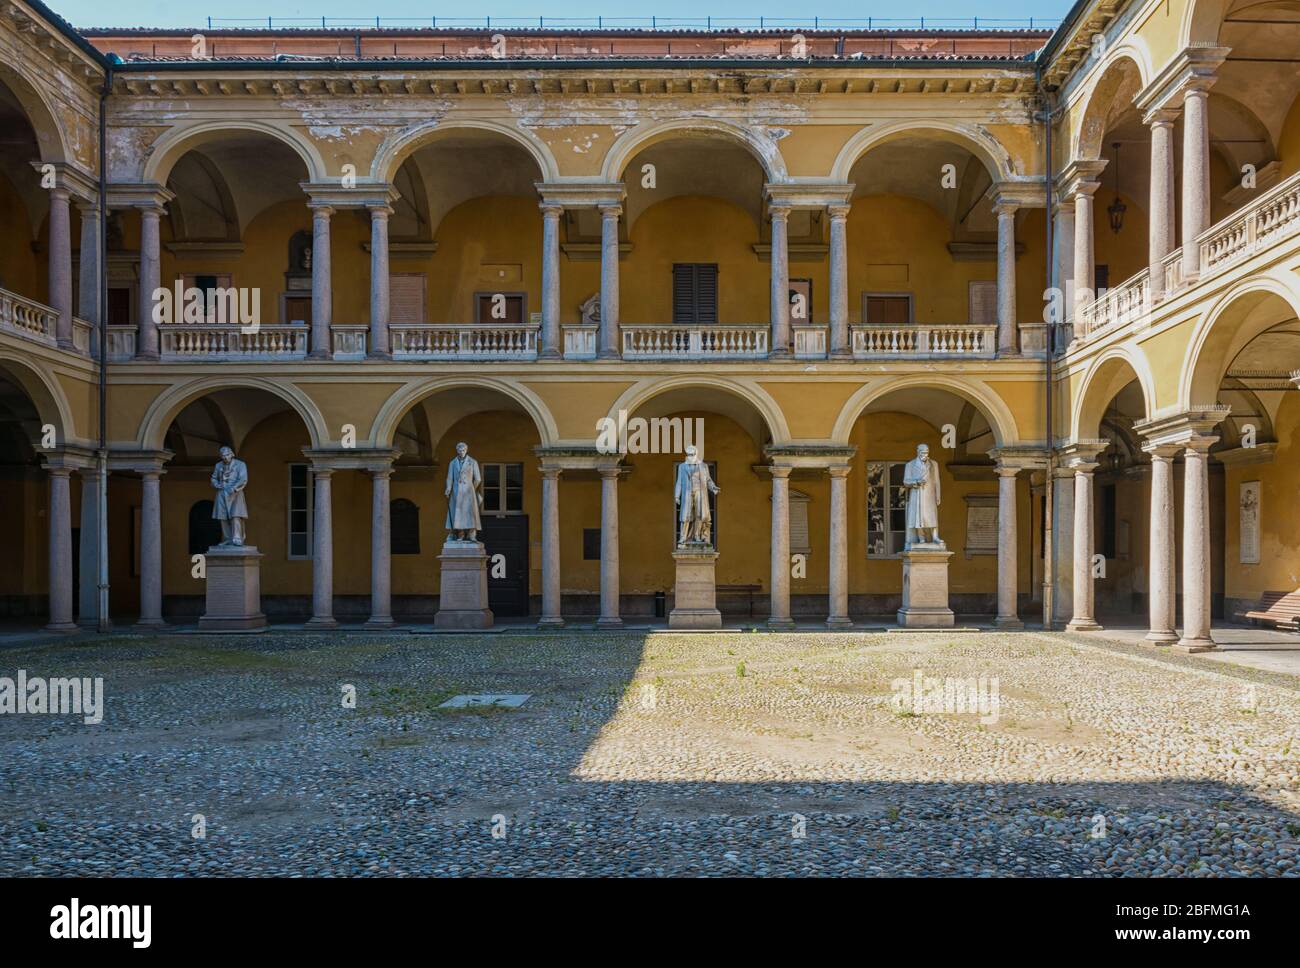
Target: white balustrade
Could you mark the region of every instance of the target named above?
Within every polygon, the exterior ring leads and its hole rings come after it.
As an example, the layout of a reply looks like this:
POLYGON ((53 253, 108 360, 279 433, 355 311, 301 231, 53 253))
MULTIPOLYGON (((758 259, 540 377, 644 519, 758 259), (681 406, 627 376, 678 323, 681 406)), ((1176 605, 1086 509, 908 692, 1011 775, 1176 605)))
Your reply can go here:
POLYGON ((1114 328, 1124 326, 1149 314, 1151 307, 1150 274, 1149 268, 1145 268, 1117 287, 1102 291, 1098 298, 1083 308, 1074 319, 1074 332, 1077 339, 1085 341, 1114 328))
POLYGON ((389 324, 392 352, 395 359, 448 360, 527 360, 537 358, 539 326, 534 325, 503 325, 493 326, 450 324, 389 324))
POLYGON ((236 325, 202 324, 164 324, 159 327, 161 357, 168 361, 191 360, 276 360, 305 358, 308 346, 308 327, 301 325, 266 325, 243 327, 236 325))
POLYGON ((107 357, 110 362, 123 362, 135 358, 137 342, 137 327, 133 325, 108 325, 107 330, 107 357))
POLYGON ((594 359, 597 355, 598 326, 590 325, 563 325, 562 329, 563 333, 563 355, 565 359, 594 359))
POLYGON ((893 358, 992 358, 996 352, 996 325, 940 324, 920 324, 898 325, 867 324, 851 326, 851 342, 853 357, 858 358, 888 359, 893 358))
POLYGON ((40 303, 0 288, 0 330, 8 331, 23 338, 51 346, 57 345, 55 330, 57 315, 53 309, 40 303))
POLYGON ((766 324, 702 325, 659 325, 623 324, 622 329, 622 355, 624 359, 657 360, 744 359, 767 357, 770 327, 766 324))
POLYGON ((1300 172, 1284 181, 1244 208, 1202 234, 1198 240, 1200 251, 1200 270, 1202 278, 1215 274, 1300 231, 1300 172))
POLYGON ((365 358, 367 351, 367 338, 369 327, 365 324, 331 325, 331 350, 333 359, 343 361, 357 361, 365 358))
POLYGON ((827 355, 827 328, 823 326, 792 326, 794 341, 794 356, 798 359, 824 359, 827 355))

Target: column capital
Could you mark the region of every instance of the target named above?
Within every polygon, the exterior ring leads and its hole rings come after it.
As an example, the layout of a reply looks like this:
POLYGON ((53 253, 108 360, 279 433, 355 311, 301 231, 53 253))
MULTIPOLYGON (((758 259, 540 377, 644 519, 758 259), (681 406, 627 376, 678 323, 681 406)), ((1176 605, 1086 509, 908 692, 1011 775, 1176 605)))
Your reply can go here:
POLYGON ((139 209, 142 214, 149 213, 161 215, 175 198, 175 194, 162 185, 155 183, 140 183, 136 184, 115 184, 107 186, 105 196, 108 209, 139 209))
POLYGON ((392 464, 401 456, 401 451, 396 449, 372 448, 322 448, 302 447, 302 453, 310 462, 314 473, 339 470, 358 470, 369 472, 380 470, 392 470, 392 464))
POLYGON ((543 205, 555 204, 565 208, 600 208, 611 205, 621 205, 626 197, 626 190, 623 182, 549 182, 539 181, 534 184, 543 205))
POLYGON ((336 211, 335 207, 327 202, 313 200, 308 202, 308 207, 311 211, 314 219, 324 219, 328 220, 336 211))
POLYGON ((598 205, 599 211, 603 220, 610 219, 618 219, 623 214, 623 207, 621 203, 614 203, 612 202, 598 205))
POLYGON ((769 473, 774 480, 788 480, 794 468, 792 465, 781 463, 774 463, 770 465, 769 473))
POLYGON ((617 479, 623 475, 623 467, 617 463, 599 463, 596 468, 602 479, 617 479))
POLYGON ((554 464, 542 463, 539 468, 539 472, 542 478, 546 480, 558 480, 563 472, 563 468, 554 464))
POLYGON ((1038 470, 1046 467, 1047 459, 1046 453, 1040 448, 1024 447, 999 447, 990 450, 988 456, 997 463, 997 473, 1001 473, 1004 467, 1010 469, 1015 473, 1025 470, 1038 470))
POLYGON ((98 200, 98 182, 93 176, 67 162, 52 162, 32 161, 31 166, 43 176, 47 165, 54 170, 55 184, 47 190, 61 193, 66 197, 74 197, 80 202, 93 200, 97 206, 98 200))
POLYGON ((1150 456, 1152 461, 1162 460, 1170 461, 1180 453, 1183 448, 1175 444, 1148 442, 1141 444, 1141 449, 1150 456))
POLYGON ((1079 195, 1091 195, 1100 188, 1100 177, 1108 162, 1104 159, 1088 160, 1076 159, 1066 166, 1057 179, 1057 192, 1060 197, 1072 199, 1079 195))
POLYGON ((1022 208, 1040 208, 1044 206, 1042 179, 1023 180, 1014 179, 993 183, 985 193, 995 211, 1005 207, 1012 211, 1022 208))
POLYGON ((834 204, 827 206, 827 210, 829 217, 833 220, 846 220, 851 210, 851 205, 847 204, 834 204))
POLYGON ((1077 473, 1090 473, 1095 470, 1098 465, 1096 459, 1109 445, 1110 441, 1095 439, 1071 442, 1058 451, 1058 456, 1065 465, 1077 473))
POLYGON ((844 479, 852 472, 852 464, 844 463, 846 464, 834 464, 826 466, 826 470, 829 476, 834 479, 844 479))
POLYGON ((1187 442, 1203 436, 1213 436, 1212 432, 1230 413, 1231 407, 1224 405, 1197 406, 1185 412, 1151 419, 1135 423, 1133 429, 1151 443, 1186 446, 1187 442))
POLYGON ((365 206, 369 213, 372 220, 387 221, 389 217, 393 214, 393 208, 386 203, 374 202, 376 203, 369 203, 365 206))
POLYGON ((1145 113, 1155 109, 1180 105, 1188 93, 1206 92, 1217 78, 1217 71, 1230 52, 1231 48, 1196 44, 1190 44, 1168 61, 1167 66, 1140 91, 1133 101, 1138 110, 1145 113))
POLYGON ((1150 109, 1144 114, 1142 119, 1144 124, 1150 127, 1173 127, 1177 120, 1180 112, 1178 107, 1170 106, 1163 106, 1150 109))
POLYGON ((564 213, 564 206, 557 202, 549 201, 544 199, 538 203, 544 218, 558 219, 564 213))
POLYGON ((776 203, 768 205, 768 216, 773 221, 786 221, 792 210, 792 205, 776 203))
POLYGON ((349 208, 356 209, 374 206, 389 206, 401 196, 392 184, 381 182, 369 182, 356 184, 350 187, 344 187, 341 179, 337 182, 300 182, 299 186, 309 197, 308 205, 322 205, 337 209, 349 208))
POLYGON ((109 471, 143 473, 162 472, 163 468, 174 456, 174 451, 164 449, 162 450, 123 451, 113 450, 108 455, 108 467, 109 471))
POLYGON ((40 453, 40 455, 48 471, 56 468, 65 469, 69 472, 96 465, 97 453, 92 449, 70 445, 65 445, 40 453))
POLYGON ((833 206, 842 206, 846 208, 850 205, 855 187, 854 183, 831 181, 798 181, 794 182, 769 182, 764 185, 764 195, 770 206, 792 209, 821 209, 833 206))

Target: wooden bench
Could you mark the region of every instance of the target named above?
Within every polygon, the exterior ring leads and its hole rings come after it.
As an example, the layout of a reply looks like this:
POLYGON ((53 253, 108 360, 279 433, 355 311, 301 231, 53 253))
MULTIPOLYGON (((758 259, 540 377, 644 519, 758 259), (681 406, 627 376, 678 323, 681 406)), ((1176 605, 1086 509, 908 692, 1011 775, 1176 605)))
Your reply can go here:
POLYGON ((754 594, 760 591, 762 586, 757 584, 740 584, 738 585, 718 585, 715 590, 717 601, 717 607, 722 610, 722 599, 724 595, 741 596, 746 596, 747 604, 746 616, 753 617, 754 594))
POLYGON ((1297 624, 1300 619, 1300 591, 1287 592, 1269 591, 1263 594, 1255 609, 1238 614, 1237 618, 1249 621, 1253 624, 1268 623, 1278 628, 1284 627, 1294 629, 1300 628, 1297 624))

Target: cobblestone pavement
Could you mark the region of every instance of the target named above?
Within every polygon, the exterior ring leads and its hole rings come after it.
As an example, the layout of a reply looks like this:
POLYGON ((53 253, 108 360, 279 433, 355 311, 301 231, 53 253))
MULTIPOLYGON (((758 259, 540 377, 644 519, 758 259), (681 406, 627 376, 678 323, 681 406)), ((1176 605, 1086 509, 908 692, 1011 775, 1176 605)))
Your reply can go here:
POLYGON ((107 708, 102 725, 85 725, 80 716, 0 715, 0 874, 9 875, 1034 875, 1297 875, 1300 790, 1300 690, 1293 679, 1161 659, 1060 634, 505 634, 453 636, 275 633, 263 636, 88 639, 0 650, 0 676, 103 676, 107 708), (979 689, 981 677, 996 677, 998 704, 973 712, 944 712, 900 692, 919 675, 979 689), (452 694, 530 693, 520 709, 439 709, 452 694), (343 685, 356 686, 356 709, 343 708, 343 685), (203 840, 192 836, 199 813, 207 826, 203 840))

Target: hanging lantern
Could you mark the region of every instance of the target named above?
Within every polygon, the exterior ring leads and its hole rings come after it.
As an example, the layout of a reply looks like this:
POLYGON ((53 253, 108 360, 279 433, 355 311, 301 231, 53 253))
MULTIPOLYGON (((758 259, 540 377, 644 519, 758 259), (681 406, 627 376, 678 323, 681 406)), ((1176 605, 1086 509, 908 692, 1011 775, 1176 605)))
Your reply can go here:
POLYGON ((1116 142, 1112 144, 1115 154, 1115 177, 1114 181, 1115 193, 1115 198, 1107 210, 1110 226, 1113 233, 1118 234, 1123 227, 1124 217, 1127 207, 1121 199, 1119 192, 1119 155, 1120 143, 1116 142))

